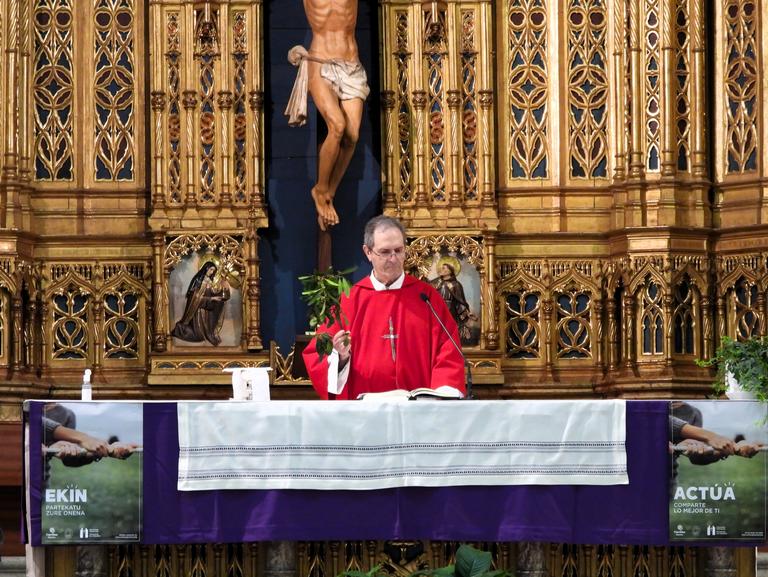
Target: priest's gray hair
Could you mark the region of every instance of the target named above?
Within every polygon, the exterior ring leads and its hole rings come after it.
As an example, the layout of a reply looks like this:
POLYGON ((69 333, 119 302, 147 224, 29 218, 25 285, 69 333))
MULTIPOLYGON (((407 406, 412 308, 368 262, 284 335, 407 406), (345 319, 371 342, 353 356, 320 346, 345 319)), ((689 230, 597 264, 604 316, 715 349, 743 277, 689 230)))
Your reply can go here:
POLYGON ((369 249, 373 249, 374 243, 373 237, 375 232, 396 228, 402 233, 404 244, 406 240, 406 232, 404 226, 398 219, 384 215, 380 215, 369 220, 364 229, 364 243, 369 249))

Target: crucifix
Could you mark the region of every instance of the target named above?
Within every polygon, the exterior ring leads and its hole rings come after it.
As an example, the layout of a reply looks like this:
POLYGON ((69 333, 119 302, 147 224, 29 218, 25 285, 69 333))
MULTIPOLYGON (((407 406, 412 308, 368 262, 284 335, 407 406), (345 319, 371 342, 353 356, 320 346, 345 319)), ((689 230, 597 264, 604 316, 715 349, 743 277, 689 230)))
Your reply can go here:
POLYGON ((389 340, 390 344, 392 359, 394 363, 396 359, 395 339, 398 338, 398 334, 394 334, 394 330, 393 325, 392 318, 390 317, 388 322, 389 326, 389 333, 381 336, 383 338, 389 340))

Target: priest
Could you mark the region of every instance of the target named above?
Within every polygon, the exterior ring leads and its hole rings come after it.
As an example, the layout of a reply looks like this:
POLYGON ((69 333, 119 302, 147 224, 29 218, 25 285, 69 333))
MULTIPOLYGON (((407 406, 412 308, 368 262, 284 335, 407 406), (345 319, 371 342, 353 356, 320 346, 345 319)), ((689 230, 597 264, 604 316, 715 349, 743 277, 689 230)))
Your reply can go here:
POLYGON ((314 339, 304 351, 303 357, 314 387, 322 398, 353 399, 364 393, 426 387, 459 397, 465 394, 463 358, 430 310, 429 301, 457 344, 459 340, 457 325, 439 294, 431 285, 404 273, 406 235, 403 225, 397 219, 378 215, 366 224, 363 251, 373 267, 372 273, 352 287, 349 297, 342 297, 342 325, 335 324, 318 329, 332 335, 334 350, 329 356, 318 357, 314 339))

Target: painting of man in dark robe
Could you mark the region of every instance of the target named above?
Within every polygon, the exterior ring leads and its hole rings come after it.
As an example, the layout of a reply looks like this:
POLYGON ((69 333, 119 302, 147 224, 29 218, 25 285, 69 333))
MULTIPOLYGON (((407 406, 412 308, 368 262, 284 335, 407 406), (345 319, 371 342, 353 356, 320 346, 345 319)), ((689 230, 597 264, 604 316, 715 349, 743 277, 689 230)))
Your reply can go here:
POLYGON ((193 277, 186 292, 186 303, 182 317, 176 324, 171 333, 174 337, 189 342, 200 342, 207 341, 217 347, 221 342, 220 332, 224 318, 223 314, 225 303, 230 297, 230 286, 225 275, 220 280, 216 280, 218 268, 214 262, 207 261, 193 277))

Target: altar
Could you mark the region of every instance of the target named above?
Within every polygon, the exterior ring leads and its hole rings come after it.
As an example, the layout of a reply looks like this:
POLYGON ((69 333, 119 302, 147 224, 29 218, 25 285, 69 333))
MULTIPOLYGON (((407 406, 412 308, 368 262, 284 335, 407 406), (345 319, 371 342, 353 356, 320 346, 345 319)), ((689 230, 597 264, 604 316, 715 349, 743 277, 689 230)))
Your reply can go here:
MULTIPOLYGON (((174 402, 148 402, 140 404, 143 421, 143 470, 141 480, 142 544, 278 541, 418 539, 464 541, 543 541, 568 543, 670 545, 669 530, 669 403, 665 401, 626 401, 626 458, 627 484, 585 485, 408 486, 373 490, 311 490, 307 489, 223 490, 179 491, 179 404, 174 402)), ((29 466, 27 475, 29 534, 31 544, 41 545, 41 505, 44 498, 43 466, 29 466)), ((44 401, 28 401, 27 405, 28 463, 43 463, 41 429, 44 401)), ((298 406, 328 410, 330 403, 296 403, 298 406)), ((429 406, 431 411, 445 403, 408 403, 409 407, 429 406)), ((724 543, 734 545, 755 544, 741 540, 724 543)), ((449 402, 452 408, 470 405, 462 402, 449 402)), ((720 544, 717 540, 707 540, 708 545, 720 544)), ((346 403, 363 408, 365 403, 346 403)), ((277 402, 289 407, 293 402, 277 402)))

